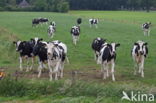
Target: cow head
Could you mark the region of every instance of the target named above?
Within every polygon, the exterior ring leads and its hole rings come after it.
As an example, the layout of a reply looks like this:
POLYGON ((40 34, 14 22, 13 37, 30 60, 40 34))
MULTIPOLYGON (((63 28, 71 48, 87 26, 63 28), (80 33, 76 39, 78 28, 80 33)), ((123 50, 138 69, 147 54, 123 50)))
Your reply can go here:
POLYGON ((52 58, 54 51, 55 46, 57 46, 57 44, 51 43, 51 42, 46 45, 47 50, 47 54, 48 58, 52 58))
POLYGON ((16 47, 16 51, 19 51, 19 46, 21 43, 21 41, 19 40, 17 41, 13 41, 13 43, 16 47))
POLYGON ((33 46, 38 45, 36 44, 43 40, 44 39, 36 37, 34 38, 29 39, 31 40, 31 42, 35 45, 33 46))
POLYGON ((141 55, 144 55, 145 54, 145 50, 147 47, 148 43, 141 41, 137 41, 139 42, 135 42, 134 44, 136 47, 136 52, 141 55))
POLYGON ((110 43, 112 44, 108 44, 108 45, 110 49, 111 55, 114 56, 116 55, 116 48, 120 46, 120 44, 118 43, 110 43))
POLYGON ((72 26, 71 32, 72 34, 76 34, 76 35, 80 33, 80 27, 78 26, 74 26, 73 28, 72 26))
POLYGON ((22 41, 18 40, 19 41, 14 41, 13 44, 15 44, 16 48, 17 53, 18 52, 22 52, 23 47, 26 45, 26 41, 22 41))

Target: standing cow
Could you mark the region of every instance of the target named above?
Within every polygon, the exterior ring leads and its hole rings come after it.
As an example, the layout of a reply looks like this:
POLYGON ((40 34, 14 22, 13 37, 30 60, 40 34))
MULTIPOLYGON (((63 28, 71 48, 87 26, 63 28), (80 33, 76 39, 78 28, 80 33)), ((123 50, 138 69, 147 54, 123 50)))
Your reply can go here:
POLYGON ((78 40, 79 42, 80 30, 80 26, 73 26, 71 29, 71 31, 73 42, 76 46, 77 42, 78 40))
POLYGON ((105 78, 109 77, 109 65, 110 63, 111 69, 112 80, 115 81, 114 70, 115 66, 116 54, 116 48, 120 46, 121 45, 117 43, 113 43, 109 44, 105 43, 102 45, 102 47, 100 51, 100 55, 98 57, 98 63, 101 64, 101 70, 103 74, 103 79, 107 79, 105 78))
POLYGON ((135 63, 134 68, 134 75, 138 74, 137 73, 137 69, 138 69, 138 73, 140 73, 142 78, 143 76, 144 78, 144 62, 146 57, 148 53, 148 46, 147 48, 148 43, 141 41, 137 41, 136 43, 135 41, 133 48, 131 52, 134 63, 135 63))
POLYGON ((77 20, 77 24, 79 27, 82 22, 82 19, 80 18, 78 18, 77 20))
POLYGON ((55 22, 51 23, 50 24, 47 31, 48 32, 48 36, 52 38, 53 38, 55 30, 56 30, 56 26, 55 22))
POLYGON ((142 24, 142 28, 144 33, 144 36, 147 36, 145 35, 150 36, 150 30, 151 22, 147 22, 147 23, 142 24))
POLYGON ((48 60, 47 55, 47 50, 46 45, 49 43, 42 41, 38 41, 40 42, 36 42, 38 43, 34 46, 33 53, 34 56, 38 56, 39 57, 39 61, 38 72, 39 70, 38 75, 38 79, 41 75, 43 67, 44 68, 46 68, 45 64, 46 64, 48 60))
POLYGON ((99 20, 98 22, 98 19, 89 19, 89 23, 91 28, 94 24, 96 28, 98 28, 97 23, 98 25, 99 20))
POLYGON ((106 39, 105 39, 98 37, 94 39, 91 46, 92 46, 92 50, 93 49, 95 53, 94 52, 95 56, 94 55, 95 59, 96 61, 98 57, 99 56, 102 45, 105 43, 106 39))
POLYGON ((60 76, 62 79, 63 75, 64 64, 66 57, 67 59, 67 47, 64 43, 55 41, 53 42, 48 43, 46 49, 47 47, 47 49, 48 65, 50 73, 49 74, 50 78, 50 82, 53 78, 52 74, 53 75, 54 73, 55 77, 55 80, 58 80, 58 76, 60 76))
POLYGON ((39 18, 38 18, 36 18, 32 20, 32 27, 37 27, 38 24, 39 26, 40 20, 39 18))
POLYGON ((14 40, 13 44, 14 43, 16 47, 16 51, 19 52, 20 56, 19 58, 20 64, 20 70, 23 71, 23 60, 26 59, 27 61, 27 67, 26 71, 28 71, 32 69, 34 65, 34 56, 32 55, 34 44, 32 41, 19 41, 21 40, 15 42, 14 40), (32 59, 32 63, 30 67, 29 66, 29 60, 32 59))

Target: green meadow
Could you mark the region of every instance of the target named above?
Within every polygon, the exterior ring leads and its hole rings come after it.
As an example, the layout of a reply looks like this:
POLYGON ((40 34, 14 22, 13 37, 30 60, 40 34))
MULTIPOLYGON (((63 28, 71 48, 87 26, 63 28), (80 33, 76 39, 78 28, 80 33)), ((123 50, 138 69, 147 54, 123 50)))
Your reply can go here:
MULTIPOLYGON (((19 71, 19 62, 18 60, 19 54, 15 52, 15 47, 12 42, 18 40, 30 40, 30 38, 38 37, 43 39, 47 41, 59 40, 67 44, 68 50, 68 56, 70 64, 65 63, 65 75, 63 79, 56 81, 50 83, 48 73, 44 72, 42 77, 39 80, 36 73, 38 65, 38 61, 36 57, 36 60, 35 66, 32 71, 28 72, 23 72, 18 82, 21 81, 28 85, 38 85, 37 89, 38 88, 51 88, 43 92, 36 92, 28 94, 11 96, 2 95, 0 89, 0 102, 9 103, 73 103, 129 103, 129 101, 121 100, 123 89, 129 93, 133 90, 148 93, 156 93, 156 75, 155 77, 156 71, 156 12, 148 12, 150 13, 142 12, 118 11, 71 11, 68 13, 38 12, 0 12, 0 68, 4 69, 7 74, 12 76, 15 71, 19 71), (91 46, 92 40, 97 37, 101 37, 107 39, 107 42, 111 43, 112 42, 120 43, 121 45, 117 50, 117 56, 115 69, 115 73, 116 81, 112 82, 111 77, 106 80, 102 80, 100 72, 100 67, 102 66, 96 64, 91 46), (145 61, 145 78, 141 78, 141 75, 133 76, 134 67, 131 55, 131 50, 133 46, 134 42, 139 40, 148 41, 149 53, 145 61), (31 23, 33 18, 37 18, 38 17, 44 17, 49 18, 50 21, 56 21, 56 35, 52 39, 48 37, 47 32, 48 25, 45 24, 36 28, 33 28, 31 23), (76 46, 72 44, 72 38, 70 32, 71 27, 76 24, 76 20, 78 17, 82 17, 80 40, 76 46), (152 24, 150 36, 144 36, 141 26, 143 22, 148 22, 149 20, 152 24), (67 85, 68 88, 65 87, 66 81, 72 81, 71 71, 77 71, 76 82, 73 86, 67 85), (98 18, 99 20, 98 29, 94 28, 95 27, 90 28, 88 18, 98 18), (65 88, 63 94, 60 90, 60 88, 65 88), (43 86, 42 84, 48 84, 43 86)), ((5 85, 5 81, 8 83, 12 82, 5 80, 2 81, 5 85)), ((1 82, 0 87, 3 87, 1 82)), ((31 88, 28 88, 30 93, 31 88)), ((38 89, 35 91, 41 91, 38 89)), ((22 85, 21 82, 18 84, 22 85)), ((24 90, 27 92, 27 89, 24 90)))

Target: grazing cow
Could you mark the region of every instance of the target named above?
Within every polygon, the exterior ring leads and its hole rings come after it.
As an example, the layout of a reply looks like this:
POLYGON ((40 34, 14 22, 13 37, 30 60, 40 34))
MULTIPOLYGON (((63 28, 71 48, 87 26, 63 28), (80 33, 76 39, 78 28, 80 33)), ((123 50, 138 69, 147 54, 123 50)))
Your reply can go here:
POLYGON ((20 58, 19 56, 20 64, 20 69, 22 72, 23 69, 23 65, 22 67, 23 61, 23 59, 26 59, 27 61, 27 70, 25 71, 28 71, 32 69, 34 64, 34 56, 32 56, 32 55, 34 44, 32 41, 19 41, 21 40, 15 42, 14 40, 13 44, 14 43, 16 47, 16 51, 20 53, 20 58), (28 63, 29 65, 29 59, 32 59, 32 65, 31 65, 29 69, 29 67, 28 63))
POLYGON ((73 42, 76 46, 77 41, 79 41, 80 30, 80 26, 74 26, 71 28, 72 40, 73 38, 73 42))
POLYGON ((32 27, 33 27, 37 26, 40 22, 40 19, 38 18, 36 18, 32 20, 32 27))
POLYGON ((47 51, 48 61, 48 65, 50 73, 49 74, 50 78, 50 82, 53 78, 52 75, 55 74, 55 80, 57 80, 59 75, 62 79, 63 76, 64 62, 67 56, 66 57, 67 53, 66 55, 67 49, 67 47, 64 43, 55 41, 53 42, 51 42, 47 44, 47 51))
POLYGON ((46 18, 40 18, 40 22, 41 24, 46 23, 47 25, 49 20, 46 18))
POLYGON ((91 28, 94 24, 96 28, 98 28, 97 23, 98 25, 98 19, 89 19, 89 23, 91 28))
POLYGON ((147 23, 142 24, 142 28, 144 33, 144 36, 147 36, 145 35, 150 36, 150 30, 151 22, 147 22, 147 23))
POLYGON ((77 20, 77 25, 81 26, 80 25, 82 22, 82 20, 83 19, 79 18, 77 20))
POLYGON ((142 41, 138 41, 135 43, 134 44, 133 48, 131 52, 134 63, 135 63, 134 68, 134 75, 136 75, 137 71, 138 68, 138 73, 141 73, 141 77, 144 77, 144 70, 143 72, 144 68, 144 62, 146 57, 148 53, 148 46, 147 48, 148 43, 142 41))
POLYGON ((47 67, 44 65, 46 64, 48 59, 47 58, 47 47, 46 49, 47 42, 42 41, 38 41, 36 45, 34 46, 33 53, 34 56, 38 56, 39 58, 39 65, 38 69, 39 73, 38 74, 38 79, 41 75, 42 69, 47 67))
POLYGON ((95 54, 95 60, 97 60, 98 56, 99 56, 102 45, 105 43, 106 39, 105 39, 98 37, 94 39, 92 43, 92 49, 94 50, 95 54))
POLYGON ((120 44, 113 43, 109 44, 105 43, 102 45, 102 47, 100 51, 100 55, 98 57, 98 63, 101 64, 101 70, 103 74, 103 79, 107 79, 105 78, 109 77, 109 63, 111 67, 111 70, 112 80, 115 81, 114 70, 115 66, 116 54, 116 47, 120 46, 120 44))
POLYGON ((53 38, 55 30, 56 30, 56 26, 55 23, 50 23, 50 24, 47 31, 48 31, 48 37, 49 35, 52 39, 53 38))

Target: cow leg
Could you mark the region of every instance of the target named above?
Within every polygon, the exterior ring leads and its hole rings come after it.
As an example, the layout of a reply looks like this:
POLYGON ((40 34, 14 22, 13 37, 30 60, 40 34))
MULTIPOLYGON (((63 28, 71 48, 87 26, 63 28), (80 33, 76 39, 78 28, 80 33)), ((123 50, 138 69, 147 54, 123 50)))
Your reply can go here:
POLYGON ((141 77, 144 77, 144 58, 143 58, 140 66, 141 72, 141 77))
POLYGON ((52 75, 53 73, 53 71, 50 63, 51 63, 49 59, 48 61, 48 65, 49 71, 50 81, 54 80, 53 79, 52 75))
POLYGON ((79 41, 79 36, 77 36, 77 41, 79 41))
POLYGON ((112 80, 115 81, 114 70, 115 64, 113 59, 111 62, 111 70, 112 76, 112 80))
POLYGON ((73 44, 77 45, 76 44, 76 38, 77 37, 73 36, 73 44))
POLYGON ((59 60, 56 64, 54 74, 55 72, 55 80, 58 80, 58 75, 60 63, 60 62, 59 60))
POLYGON ((40 78, 42 72, 43 66, 43 62, 41 61, 39 62, 38 73, 38 78, 40 78))
POLYGON ((32 57, 32 64, 29 69, 32 70, 33 66, 34 68, 34 63, 35 59, 36 58, 32 57))
POLYGON ((26 59, 27 63, 27 67, 26 72, 30 71, 29 70, 29 64, 30 58, 28 56, 26 59))
POLYGON ((107 63, 102 63, 103 67, 103 80, 106 79, 107 73, 107 63))
POLYGON ((138 65, 136 60, 134 60, 134 75, 138 74, 137 73, 137 70, 139 66, 138 65))
POLYGON ((64 66, 64 62, 61 63, 61 69, 60 67, 61 71, 60 77, 63 78, 63 74, 64 66))
POLYGON ((22 57, 19 57, 20 65, 20 71, 23 71, 23 65, 22 67, 23 61, 22 57))

